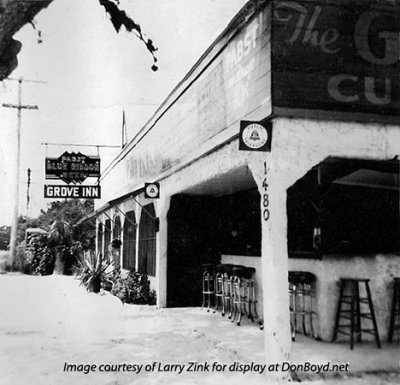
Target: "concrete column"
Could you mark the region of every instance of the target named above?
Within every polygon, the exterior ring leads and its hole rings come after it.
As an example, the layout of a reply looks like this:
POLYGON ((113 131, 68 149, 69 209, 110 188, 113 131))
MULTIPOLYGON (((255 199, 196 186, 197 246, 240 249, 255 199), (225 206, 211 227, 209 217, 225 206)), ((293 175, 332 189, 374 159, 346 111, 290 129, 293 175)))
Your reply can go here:
MULTIPOLYGON (((289 361, 291 348, 290 321, 288 283, 287 223, 286 204, 286 190, 276 171, 269 154, 261 156, 257 154, 249 165, 261 195, 262 245, 261 258, 262 274, 264 317, 264 333, 266 360, 267 364, 280 364, 284 361, 289 361)), ((287 372, 276 371, 267 373, 273 378, 275 382, 285 381, 289 378, 287 372)))
POLYGON ((156 256, 156 277, 157 305, 158 308, 166 307, 167 303, 167 258, 168 238, 167 227, 168 229, 167 216, 170 205, 171 197, 167 196, 160 199, 157 205, 156 213, 159 220, 159 232, 157 233, 156 256))
POLYGON ((139 240, 140 242, 139 235, 140 221, 141 215, 141 211, 142 209, 140 205, 136 203, 135 204, 135 213, 137 226, 136 227, 136 238, 135 253, 136 257, 135 262, 135 270, 138 271, 139 271, 139 240))

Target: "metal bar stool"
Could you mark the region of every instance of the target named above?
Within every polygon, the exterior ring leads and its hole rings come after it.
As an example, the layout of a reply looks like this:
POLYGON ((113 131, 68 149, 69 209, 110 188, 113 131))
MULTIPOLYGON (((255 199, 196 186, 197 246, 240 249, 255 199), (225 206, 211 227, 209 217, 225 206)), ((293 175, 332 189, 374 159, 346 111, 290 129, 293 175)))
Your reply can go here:
POLYGON ((230 264, 222 264, 218 266, 221 270, 222 276, 222 310, 221 315, 224 316, 229 309, 230 313, 228 317, 229 318, 232 316, 233 312, 233 267, 236 265, 230 264))
POLYGON ((216 272, 215 277, 215 307, 213 313, 215 313, 218 309, 219 305, 221 305, 222 313, 223 316, 224 314, 224 271, 223 264, 219 264, 221 265, 216 266, 215 271, 216 272))
POLYGON ((215 276, 215 264, 203 264, 202 266, 204 271, 202 277, 202 303, 201 310, 207 305, 207 312, 209 312, 211 305, 211 298, 213 298, 215 293, 215 288, 214 284, 215 276))
POLYGON ((398 333, 397 343, 400 341, 400 277, 394 277, 393 282, 393 294, 391 314, 390 320, 390 324, 388 336, 388 342, 392 342, 394 333, 397 331, 398 333))
POLYGON ((256 302, 255 288, 253 276, 255 272, 255 268, 249 267, 240 267, 236 266, 233 269, 234 280, 233 278, 233 306, 234 312, 231 319, 233 323, 238 315, 237 325, 240 326, 243 313, 245 313, 253 323, 255 318, 262 329, 262 322, 258 316, 256 306, 257 300, 256 302))
POLYGON ((353 349, 355 339, 359 342, 361 342, 362 333, 373 334, 378 348, 381 347, 372 299, 369 284, 370 279, 357 279, 341 278, 340 293, 334 331, 333 341, 336 341, 338 333, 346 335, 350 337, 350 348, 353 349), (372 323, 372 329, 362 329, 361 319, 369 319, 372 323), (360 297, 359 283, 364 283, 365 287, 366 297, 360 297), (350 321, 350 323, 340 323, 341 318, 350 321), (364 308, 360 308, 362 304, 364 308), (347 307, 342 305, 348 305, 347 307))
POLYGON ((309 325, 310 331, 310 335, 317 339, 318 337, 314 329, 314 325, 313 318, 316 313, 313 308, 313 304, 315 296, 313 288, 316 278, 314 274, 308 272, 296 271, 289 271, 289 300, 291 331, 292 340, 295 341, 298 324, 298 318, 300 315, 302 330, 304 335, 309 335, 307 328, 307 322, 309 325))

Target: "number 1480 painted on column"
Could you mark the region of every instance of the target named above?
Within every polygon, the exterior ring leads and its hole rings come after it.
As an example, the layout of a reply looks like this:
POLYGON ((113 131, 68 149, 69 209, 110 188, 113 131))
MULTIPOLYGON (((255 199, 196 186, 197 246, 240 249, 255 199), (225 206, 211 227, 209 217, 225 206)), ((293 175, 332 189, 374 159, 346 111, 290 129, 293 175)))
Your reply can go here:
POLYGON ((269 197, 268 193, 267 174, 267 162, 264 162, 264 177, 262 185, 263 193, 262 197, 263 215, 263 220, 268 221, 270 214, 268 207, 269 207, 269 197))

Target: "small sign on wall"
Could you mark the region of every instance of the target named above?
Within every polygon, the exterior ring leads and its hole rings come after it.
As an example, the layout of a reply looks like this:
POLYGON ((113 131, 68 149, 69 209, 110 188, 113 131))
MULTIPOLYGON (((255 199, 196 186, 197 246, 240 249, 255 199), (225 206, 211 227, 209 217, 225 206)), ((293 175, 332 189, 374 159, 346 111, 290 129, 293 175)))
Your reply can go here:
POLYGON ((145 183, 145 190, 144 192, 145 198, 156 199, 158 199, 160 196, 160 184, 156 182, 152 183, 145 183))
POLYGON ((240 124, 239 150, 252 151, 258 151, 271 152, 272 127, 272 121, 268 121, 262 124, 258 122, 248 121, 241 121, 240 124))

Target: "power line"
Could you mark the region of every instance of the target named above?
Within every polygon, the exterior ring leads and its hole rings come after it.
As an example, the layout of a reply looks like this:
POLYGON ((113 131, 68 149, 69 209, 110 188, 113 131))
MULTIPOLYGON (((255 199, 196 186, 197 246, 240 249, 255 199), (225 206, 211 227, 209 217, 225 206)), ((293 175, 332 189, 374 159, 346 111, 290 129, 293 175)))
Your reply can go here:
POLYGON ((54 146, 63 146, 82 147, 86 147, 105 148, 121 148, 121 146, 119 145, 103 145, 85 144, 75 144, 57 143, 41 143, 41 145, 49 146, 47 145, 54 146))

